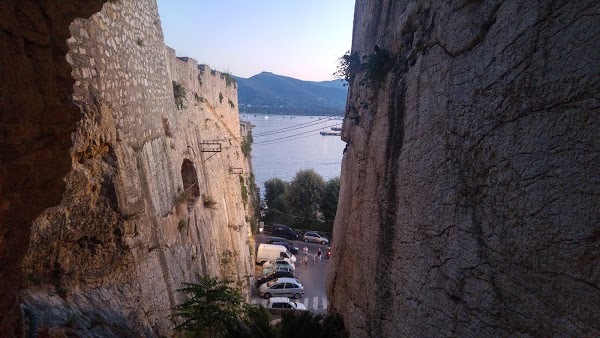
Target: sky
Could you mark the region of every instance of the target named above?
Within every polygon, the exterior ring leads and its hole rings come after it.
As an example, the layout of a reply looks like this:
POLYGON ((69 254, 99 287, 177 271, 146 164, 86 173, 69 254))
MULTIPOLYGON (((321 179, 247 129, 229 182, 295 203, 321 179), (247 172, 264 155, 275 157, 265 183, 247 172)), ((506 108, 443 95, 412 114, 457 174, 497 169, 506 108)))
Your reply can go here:
POLYGON ((188 56, 219 71, 228 71, 234 75, 246 78, 264 71, 304 80, 317 81, 332 80, 340 57, 351 48, 354 0, 174 0, 158 0, 159 11, 166 44, 177 51, 177 56, 188 56))

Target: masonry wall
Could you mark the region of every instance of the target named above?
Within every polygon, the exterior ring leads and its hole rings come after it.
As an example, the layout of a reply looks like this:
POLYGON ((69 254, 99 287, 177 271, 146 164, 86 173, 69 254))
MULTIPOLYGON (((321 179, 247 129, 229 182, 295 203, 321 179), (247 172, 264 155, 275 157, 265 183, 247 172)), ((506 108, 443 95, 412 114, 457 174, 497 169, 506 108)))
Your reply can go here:
POLYGON ((26 285, 23 295, 26 304, 37 312, 42 326, 53 332, 72 333, 79 335, 133 335, 168 336, 172 334, 171 309, 182 300, 175 290, 185 282, 193 281, 195 273, 231 279, 247 295, 253 268, 249 246, 251 234, 242 200, 239 175, 232 168, 242 168, 245 176, 248 172, 240 148, 236 88, 217 75, 201 75, 196 62, 190 59, 186 62, 175 58, 174 51, 165 46, 155 0, 110 2, 88 20, 79 19, 72 23, 67 60, 72 65, 75 82, 74 102, 81 108, 81 119, 74 134, 71 152, 72 168, 65 178, 66 190, 59 205, 46 210, 34 222, 29 250, 24 262, 26 285), (172 81, 181 83, 188 93, 184 109, 176 109, 172 81), (221 152, 207 152, 202 142, 215 139, 221 147, 221 152), (197 101, 192 93, 207 98, 208 102, 197 101), (208 77, 201 87, 198 82, 198 75, 208 77), (218 99, 219 91, 225 96, 222 105, 218 99))
POLYGON ((597 1, 403 1, 356 1, 352 52, 370 67, 354 68, 342 134, 348 146, 343 157, 340 198, 334 230, 333 261, 328 278, 328 295, 334 311, 341 314, 353 337, 505 336, 598 336, 600 332, 600 155, 600 64, 597 57, 600 53, 600 6, 597 1))

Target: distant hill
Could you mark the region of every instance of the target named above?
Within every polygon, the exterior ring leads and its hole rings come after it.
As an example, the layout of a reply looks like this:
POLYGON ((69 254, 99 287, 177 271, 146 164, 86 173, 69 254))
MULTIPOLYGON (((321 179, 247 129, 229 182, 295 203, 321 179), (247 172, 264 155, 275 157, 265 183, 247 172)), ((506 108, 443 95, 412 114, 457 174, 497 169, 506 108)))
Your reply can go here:
POLYGON ((346 104, 347 89, 340 80, 324 81, 320 82, 306 81, 284 76, 277 75, 269 72, 263 72, 248 78, 235 77, 238 84, 238 95, 240 112, 253 113, 308 115, 342 115, 346 104))

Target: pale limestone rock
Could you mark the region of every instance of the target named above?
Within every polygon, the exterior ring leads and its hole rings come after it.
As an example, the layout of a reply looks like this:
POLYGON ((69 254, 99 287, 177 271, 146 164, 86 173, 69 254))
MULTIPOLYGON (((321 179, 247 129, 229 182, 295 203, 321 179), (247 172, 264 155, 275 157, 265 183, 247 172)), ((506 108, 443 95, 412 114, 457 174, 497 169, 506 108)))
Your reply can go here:
POLYGON ((359 72, 351 86, 342 137, 350 144, 343 158, 339 208, 334 229, 333 265, 328 278, 328 297, 334 310, 342 315, 352 336, 364 337, 487 336, 600 336, 600 150, 600 39, 600 4, 596 1, 462 1, 440 2, 404 1, 357 1, 352 50, 363 56, 372 54, 377 47, 390 52, 390 60, 384 63, 384 79, 368 85, 365 72, 359 72))

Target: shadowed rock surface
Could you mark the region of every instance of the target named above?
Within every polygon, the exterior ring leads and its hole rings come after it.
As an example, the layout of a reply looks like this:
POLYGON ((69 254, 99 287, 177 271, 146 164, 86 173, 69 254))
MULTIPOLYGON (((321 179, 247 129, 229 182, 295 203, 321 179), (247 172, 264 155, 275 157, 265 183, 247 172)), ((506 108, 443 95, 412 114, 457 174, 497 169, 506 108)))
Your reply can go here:
POLYGON ((79 109, 70 102, 74 81, 71 76, 71 68, 65 59, 68 49, 66 41, 70 36, 69 25, 77 17, 87 17, 100 10, 104 0, 25 1, 7 0, 0 2, 0 146, 0 332, 8 334, 15 333, 18 314, 18 289, 23 277, 20 265, 28 246, 31 223, 45 208, 59 203, 65 187, 63 179, 70 168, 70 158, 71 134, 79 117, 79 109))
POLYGON ((352 49, 364 67, 358 67, 351 82, 342 137, 349 145, 343 159, 340 199, 334 230, 333 265, 328 278, 328 294, 334 311, 341 313, 352 336, 440 336, 539 335, 598 336, 600 332, 600 98, 600 22, 598 1, 357 1, 352 49))

